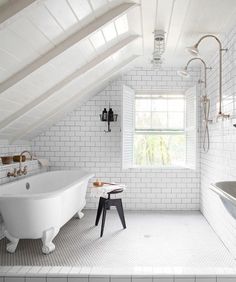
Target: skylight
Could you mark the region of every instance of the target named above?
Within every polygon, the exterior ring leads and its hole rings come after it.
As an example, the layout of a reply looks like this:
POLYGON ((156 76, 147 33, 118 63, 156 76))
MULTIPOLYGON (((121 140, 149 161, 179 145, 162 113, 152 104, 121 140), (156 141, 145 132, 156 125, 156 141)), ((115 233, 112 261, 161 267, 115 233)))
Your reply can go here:
POLYGON ((111 24, 106 25, 103 29, 102 31, 104 35, 105 39, 107 42, 113 39, 117 36, 117 33, 115 28, 114 23, 109 23, 111 24))
POLYGON ((103 35, 101 31, 98 31, 94 33, 90 38, 90 40, 93 45, 95 49, 97 49, 103 45, 105 44, 105 40, 103 35))
POLYGON ((129 28, 128 25, 128 21, 127 16, 126 14, 122 16, 115 21, 115 24, 118 35, 122 34, 127 32, 129 28))

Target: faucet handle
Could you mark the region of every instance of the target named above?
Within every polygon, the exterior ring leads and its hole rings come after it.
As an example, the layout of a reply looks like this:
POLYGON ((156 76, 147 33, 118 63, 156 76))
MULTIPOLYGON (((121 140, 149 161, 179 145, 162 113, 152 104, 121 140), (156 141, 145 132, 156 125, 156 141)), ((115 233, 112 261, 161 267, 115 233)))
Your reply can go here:
POLYGON ((10 172, 10 170, 7 174, 7 175, 8 178, 12 177, 16 177, 18 174, 17 170, 18 169, 14 168, 13 172, 10 172))
POLYGON ((20 176, 22 175, 22 172, 20 168, 17 170, 17 175, 20 176))
POLYGON ((27 166, 24 166, 23 170, 23 174, 26 175, 27 173, 27 166))
POLYGON ((13 176, 16 177, 17 175, 17 169, 15 167, 13 171, 13 176))

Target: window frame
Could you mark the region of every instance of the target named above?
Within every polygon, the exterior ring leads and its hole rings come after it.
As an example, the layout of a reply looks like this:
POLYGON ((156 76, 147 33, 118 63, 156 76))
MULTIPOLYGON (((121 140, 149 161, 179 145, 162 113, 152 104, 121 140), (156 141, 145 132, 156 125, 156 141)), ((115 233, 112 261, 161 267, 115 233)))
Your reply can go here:
MULTIPOLYGON (((134 105, 134 127, 133 132, 134 136, 137 135, 184 135, 186 140, 186 96, 184 91, 172 90, 138 90, 135 92, 134 105), (161 95, 165 96, 174 95, 172 96, 178 95, 182 96, 184 101, 184 107, 183 111, 184 115, 183 122, 183 129, 166 128, 152 129, 153 128, 147 129, 141 129, 136 128, 136 100, 138 95, 142 95, 144 96, 146 95, 150 97, 146 99, 152 99, 152 96, 157 95, 161 95)), ((170 169, 187 168, 186 163, 186 154, 185 156, 185 160, 183 164, 184 165, 174 165, 176 164, 170 165, 139 165, 135 164, 134 153, 135 147, 133 142, 133 166, 134 168, 161 169, 170 169)), ((168 111, 169 113, 168 108, 167 106, 167 124, 168 122, 168 111)), ((152 112, 155 112, 151 110, 151 119, 152 117, 152 112)), ((177 112, 181 112, 182 114, 182 111, 175 111, 177 112)), ((185 145, 185 151, 186 149, 186 143, 185 145)), ((165 98, 168 99, 170 98, 165 98)), ((154 111, 157 112, 159 111, 154 111)))

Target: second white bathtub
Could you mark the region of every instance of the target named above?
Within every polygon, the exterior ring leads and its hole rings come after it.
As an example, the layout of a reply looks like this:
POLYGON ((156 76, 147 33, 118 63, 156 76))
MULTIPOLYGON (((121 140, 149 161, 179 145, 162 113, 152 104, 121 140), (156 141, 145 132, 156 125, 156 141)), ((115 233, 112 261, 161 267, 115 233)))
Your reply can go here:
POLYGON ((62 226, 76 214, 80 219, 83 215, 82 210, 86 203, 85 197, 89 179, 93 177, 92 173, 88 173, 81 171, 53 171, 39 174, 6 184, 0 186, 0 212, 3 218, 5 227, 5 235, 10 241, 6 248, 10 252, 15 252, 19 239, 36 239, 41 238, 43 243, 42 252, 47 254, 54 250, 55 246, 52 242, 62 226))

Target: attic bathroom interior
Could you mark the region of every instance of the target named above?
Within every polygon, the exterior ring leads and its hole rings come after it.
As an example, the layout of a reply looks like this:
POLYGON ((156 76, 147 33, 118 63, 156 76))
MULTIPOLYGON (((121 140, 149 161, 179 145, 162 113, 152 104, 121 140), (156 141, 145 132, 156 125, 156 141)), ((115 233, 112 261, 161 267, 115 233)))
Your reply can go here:
POLYGON ((0 282, 236 282, 236 36, 236 0, 0 0, 0 282))

